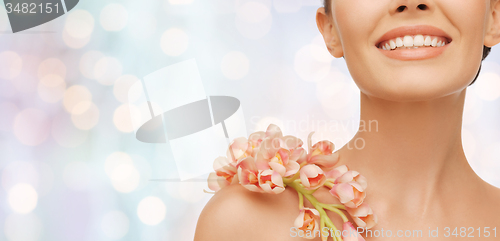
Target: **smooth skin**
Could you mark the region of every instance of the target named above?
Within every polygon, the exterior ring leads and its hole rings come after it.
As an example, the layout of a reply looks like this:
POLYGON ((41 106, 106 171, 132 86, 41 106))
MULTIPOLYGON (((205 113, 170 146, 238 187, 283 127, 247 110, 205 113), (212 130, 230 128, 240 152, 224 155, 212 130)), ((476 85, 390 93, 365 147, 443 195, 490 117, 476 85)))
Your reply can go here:
MULTIPOLYGON (((466 89, 477 73, 481 61, 483 45, 490 47, 500 43, 500 0, 332 0, 329 14, 322 8, 318 9, 316 17, 318 27, 323 36, 329 52, 336 58, 344 57, 352 77, 361 91, 361 119, 367 123, 376 119, 379 128, 368 131, 359 131, 351 141, 339 150, 340 158, 338 165, 345 164, 364 175, 369 182, 366 201, 377 215, 379 222, 372 230, 384 230, 385 237, 365 237, 369 240, 500 240, 500 190, 482 180, 471 168, 464 153, 461 140, 462 120, 466 89), (380 53, 375 46, 377 40, 386 32, 396 27, 419 24, 433 25, 442 29, 454 39, 443 54, 431 59, 408 61, 391 59, 380 53), (396 237, 398 230, 422 230, 423 237, 396 237), (456 226, 459 237, 445 237, 449 227, 450 235, 456 226), (357 149, 354 140, 364 139, 364 148, 357 149), (438 230, 438 237, 429 238, 429 229, 438 230), (466 228, 467 237, 460 238, 461 227, 466 228), (491 233, 489 238, 484 237, 485 229, 491 233), (389 229, 393 237, 386 237, 389 229), (493 237, 495 226, 497 235, 493 237), (419 8, 423 4, 427 7, 419 8)), ((194 241, 257 240, 307 240, 302 238, 292 237, 290 229, 298 213, 298 198, 295 191, 287 189, 284 193, 277 195, 254 193, 236 184, 221 189, 206 205, 199 218, 194 241)), ((321 202, 330 203, 336 202, 325 187, 314 193, 321 202)), ((342 224, 340 218, 330 213, 335 225, 340 228, 342 224)))

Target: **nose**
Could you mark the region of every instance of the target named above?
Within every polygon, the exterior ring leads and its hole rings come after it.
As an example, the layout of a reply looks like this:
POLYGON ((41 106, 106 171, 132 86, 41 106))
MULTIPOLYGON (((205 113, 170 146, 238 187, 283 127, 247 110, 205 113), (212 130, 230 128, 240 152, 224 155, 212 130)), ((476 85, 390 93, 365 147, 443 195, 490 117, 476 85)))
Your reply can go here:
POLYGON ((430 10, 431 9, 430 4, 427 0, 396 0, 392 2, 390 10, 392 14, 396 14, 406 12, 410 13, 425 12, 430 10))

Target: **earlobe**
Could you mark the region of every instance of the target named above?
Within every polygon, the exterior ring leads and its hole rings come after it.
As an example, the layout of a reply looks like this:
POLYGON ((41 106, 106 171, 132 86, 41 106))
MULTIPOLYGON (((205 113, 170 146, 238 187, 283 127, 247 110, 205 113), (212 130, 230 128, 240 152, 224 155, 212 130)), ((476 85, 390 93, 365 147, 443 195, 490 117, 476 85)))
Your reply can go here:
POLYGON ((484 41, 484 45, 488 47, 492 47, 497 44, 500 43, 500 0, 494 0, 496 1, 492 1, 491 9, 491 13, 488 18, 489 18, 489 23, 487 27, 486 33, 484 41))
POLYGON ((338 35, 334 26, 333 21, 330 16, 325 13, 325 9, 322 7, 317 10, 316 18, 317 26, 323 37, 327 48, 331 55, 337 58, 343 57, 343 51, 341 42, 339 40, 338 35))

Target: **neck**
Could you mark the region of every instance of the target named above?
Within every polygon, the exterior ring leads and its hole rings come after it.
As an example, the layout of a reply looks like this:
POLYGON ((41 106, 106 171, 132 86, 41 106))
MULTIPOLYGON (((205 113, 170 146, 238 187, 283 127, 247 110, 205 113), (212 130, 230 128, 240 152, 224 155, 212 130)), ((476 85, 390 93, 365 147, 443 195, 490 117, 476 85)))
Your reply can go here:
POLYGON ((437 198, 439 194, 447 191, 452 192, 451 188, 472 178, 476 177, 469 165, 463 152, 461 138, 462 116, 466 90, 434 100, 404 103, 387 101, 361 94, 361 124, 358 133, 348 144, 339 150, 340 158, 340 164, 347 164, 349 168, 360 172, 368 178, 370 195, 377 203, 381 200, 388 205, 401 205, 402 202, 425 209, 431 200, 437 198))

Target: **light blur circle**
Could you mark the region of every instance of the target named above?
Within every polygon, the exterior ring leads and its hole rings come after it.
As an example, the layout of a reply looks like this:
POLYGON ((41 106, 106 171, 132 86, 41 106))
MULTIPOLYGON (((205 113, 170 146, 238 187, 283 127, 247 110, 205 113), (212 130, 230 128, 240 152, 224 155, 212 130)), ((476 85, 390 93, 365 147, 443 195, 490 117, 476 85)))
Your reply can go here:
MULTIPOLYGON (((120 77, 119 77, 114 84, 113 91, 115 98, 119 101, 123 103, 127 103, 129 102, 128 97, 131 86, 140 81, 136 76, 132 75, 124 75, 120 77)), ((134 102, 136 100, 130 100, 130 102, 134 102)))
POLYGON ((113 187, 119 192, 125 193, 129 193, 135 190, 139 185, 140 179, 140 175, 134 165, 130 164, 121 164, 116 167, 112 170, 110 177, 113 187))
POLYGON ((166 206, 160 198, 153 196, 148 196, 141 200, 137 208, 137 214, 140 220, 144 223, 148 225, 156 225, 163 221, 165 217, 166 213, 166 206))
POLYGON ((38 69, 38 77, 39 79, 43 79, 46 75, 57 75, 64 79, 66 76, 66 70, 67 72, 66 66, 60 59, 56 58, 49 58, 44 60, 39 64, 38 69))
POLYGON ((492 101, 498 99, 499 96, 500 98, 500 77, 497 73, 489 72, 484 72, 486 73, 481 73, 476 82, 474 87, 476 92, 479 97, 480 98, 487 101, 492 101))
POLYGON ((99 120, 99 110, 97 106, 93 103, 92 104, 91 102, 89 106, 86 102, 80 102, 78 105, 77 104, 73 110, 76 112, 71 114, 71 119, 73 123, 78 129, 85 130, 89 130, 96 126, 99 120), (80 111, 82 112, 78 111, 83 109, 85 109, 85 111, 80 111), (79 106, 84 106, 80 109, 79 106))
POLYGON ((88 131, 77 129, 73 124, 69 115, 64 113, 54 117, 52 123, 51 133, 53 138, 60 146, 68 148, 73 148, 78 146, 87 141, 88 131))
POLYGON ((122 132, 129 133, 134 131, 134 126, 131 119, 133 115, 136 116, 141 114, 139 109, 137 107, 127 104, 123 104, 116 109, 113 116, 113 122, 115 126, 118 130, 122 132))
POLYGON ((46 140, 49 135, 50 131, 50 121, 47 115, 43 112, 41 110, 28 108, 22 111, 17 115, 14 121, 14 133, 18 140, 22 143, 29 146, 36 146, 42 143, 46 140))
POLYGON ((94 76, 97 81, 101 84, 106 85, 112 85, 122 74, 123 69, 122 65, 118 59, 111 57, 103 57, 97 61, 94 67, 94 76))
POLYGON ((16 52, 10 51, 4 51, 0 53, 0 78, 5 79, 12 79, 16 77, 21 73, 23 62, 21 58, 16 52))
POLYGON ((102 53, 98 51, 92 50, 93 51, 89 51, 82 55, 79 65, 79 69, 82 75, 90 79, 95 79, 94 69, 96 64, 101 58, 105 57, 106 56, 102 53))
POLYGON ((168 55, 171 56, 178 56, 182 54, 187 50, 188 46, 189 38, 187 34, 182 30, 178 28, 172 28, 165 31, 162 35, 160 45, 163 52, 168 55))
POLYGON ((123 5, 115 3, 112 3, 107 5, 101 10, 100 17, 100 22, 102 27, 107 31, 119 31, 126 27, 128 19, 128 11, 123 5))
POLYGON ((234 51, 225 55, 222 60, 221 65, 221 69, 224 76, 229 79, 233 80, 237 80, 242 78, 248 74, 249 68, 249 60, 247 56, 243 53, 238 51, 234 51))
POLYGON ((63 99, 63 104, 65 108, 65 110, 69 113, 73 113, 76 106, 82 102, 90 102, 92 99, 92 95, 90 91, 84 86, 79 85, 75 85, 70 87, 65 91, 63 99))
POLYGON ((354 94, 348 80, 348 77, 339 71, 331 71, 331 73, 321 81, 317 83, 316 94, 317 92, 317 97, 325 109, 340 109, 345 107, 349 105, 353 99, 354 94))
POLYGON ((55 103, 62 99, 64 95, 66 88, 66 84, 63 78, 59 75, 49 74, 42 77, 38 84, 37 92, 40 98, 44 101, 50 103, 55 103))
POLYGON ((130 224, 129 219, 126 214, 120 211, 115 210, 106 213, 102 219, 101 224, 101 228, 106 237, 111 238, 109 239, 117 240, 122 238, 128 233, 130 224))
POLYGON ((123 164, 128 164, 133 165, 133 162, 131 156, 124 152, 114 152, 107 157, 105 161, 105 172, 110 178, 115 168, 123 164))
POLYGON ((80 39, 88 37, 92 34, 94 27, 94 19, 92 15, 88 11, 80 9, 70 11, 67 15, 66 20, 64 28, 64 31, 68 33, 70 37, 80 39))
POLYGON ((91 35, 81 38, 76 38, 70 35, 67 31, 63 31, 62 36, 63 42, 69 47, 74 49, 78 49, 82 48, 87 45, 90 41, 91 39, 91 35))
POLYGON ((8 200, 9 204, 13 211, 23 214, 29 213, 34 210, 37 205, 38 199, 38 195, 36 191, 30 184, 24 183, 19 183, 10 188, 8 192, 8 200))
POLYGON ((296 72, 303 80, 308 81, 316 82, 320 81, 327 76, 330 71, 331 67, 331 62, 321 58, 318 59, 318 55, 316 55, 321 48, 316 45, 311 44, 303 47, 295 54, 294 63, 294 68, 296 72))
POLYGON ((5 218, 4 229, 5 237, 10 241, 35 241, 40 240, 41 235, 43 230, 43 225, 40 219, 35 213, 23 214, 12 213, 5 218))

